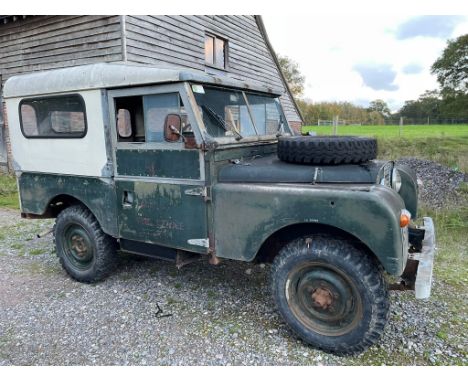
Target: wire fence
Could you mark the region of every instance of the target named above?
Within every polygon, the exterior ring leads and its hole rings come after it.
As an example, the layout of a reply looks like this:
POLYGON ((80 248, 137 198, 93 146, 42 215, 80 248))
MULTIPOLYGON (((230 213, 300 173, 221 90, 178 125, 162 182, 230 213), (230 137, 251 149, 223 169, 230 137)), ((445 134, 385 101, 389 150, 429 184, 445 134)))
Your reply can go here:
POLYGON ((311 121, 306 125, 313 126, 363 126, 408 125, 459 125, 468 124, 468 118, 433 117, 413 118, 408 117, 390 118, 384 118, 378 121, 355 119, 351 119, 341 118, 339 115, 332 119, 319 119, 311 121))
POLYGON ((355 135, 372 136, 386 138, 393 138, 397 137, 406 138, 417 138, 436 137, 440 138, 447 137, 468 137, 468 119, 452 119, 448 120, 440 119, 425 119, 425 123, 420 119, 386 119, 385 123, 377 124, 373 124, 356 120, 346 120, 335 117, 333 120, 317 120, 316 124, 312 125, 307 125, 302 128, 302 134, 307 135, 355 135))

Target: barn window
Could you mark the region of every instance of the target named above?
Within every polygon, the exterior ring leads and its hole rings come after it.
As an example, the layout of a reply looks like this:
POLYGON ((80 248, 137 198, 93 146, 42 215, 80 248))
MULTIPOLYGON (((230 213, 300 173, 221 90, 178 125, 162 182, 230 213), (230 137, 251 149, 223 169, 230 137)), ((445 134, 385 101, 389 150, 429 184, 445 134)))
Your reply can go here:
POLYGON ((52 97, 23 100, 20 104, 20 116, 21 128, 24 136, 28 138, 82 138, 86 133, 86 124, 85 107, 83 99, 78 95, 65 95, 67 96, 52 97))
POLYGON ((227 65, 227 47, 228 45, 227 40, 217 36, 209 34, 205 34, 205 63, 210 66, 216 67, 217 68, 226 69, 227 65))

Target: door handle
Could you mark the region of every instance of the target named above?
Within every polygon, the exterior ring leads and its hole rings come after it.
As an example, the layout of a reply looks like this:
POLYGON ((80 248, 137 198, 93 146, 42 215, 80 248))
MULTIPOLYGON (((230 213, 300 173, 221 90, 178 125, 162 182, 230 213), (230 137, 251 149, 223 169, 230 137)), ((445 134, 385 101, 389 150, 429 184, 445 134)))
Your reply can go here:
POLYGON ((123 200, 122 204, 124 208, 128 208, 132 207, 134 199, 134 197, 133 192, 125 190, 123 192, 123 200))

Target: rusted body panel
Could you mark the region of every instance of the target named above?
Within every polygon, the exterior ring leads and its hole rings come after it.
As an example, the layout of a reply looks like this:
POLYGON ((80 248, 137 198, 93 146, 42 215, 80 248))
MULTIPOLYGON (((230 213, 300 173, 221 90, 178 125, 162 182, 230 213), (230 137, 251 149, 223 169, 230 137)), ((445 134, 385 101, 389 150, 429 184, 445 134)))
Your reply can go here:
POLYGON ((383 186, 353 187, 339 187, 287 184, 238 184, 218 183, 213 189, 216 254, 220 257, 250 261, 254 259, 261 246, 270 235, 284 227, 300 223, 321 224, 341 229, 353 235, 367 246, 378 258, 386 270, 391 274, 398 275, 402 273, 406 259, 405 250, 399 223, 399 215, 404 206, 403 200, 393 191, 383 186))
POLYGON ((118 236, 117 213, 117 203, 114 183, 111 178, 103 178, 85 177, 34 173, 22 173, 18 178, 18 182, 22 213, 42 216, 46 213, 52 201, 58 197, 63 196, 71 197, 79 201, 88 207, 96 217, 105 232, 110 235, 116 237, 118 236))
POLYGON ((207 253, 208 246, 190 244, 195 240, 207 239, 208 233, 205 202, 201 194, 203 187, 193 185, 150 182, 138 180, 130 180, 128 181, 117 181, 117 192, 119 223, 119 233, 122 238, 201 253, 207 253), (124 192, 131 196, 131 200, 125 200, 124 192))

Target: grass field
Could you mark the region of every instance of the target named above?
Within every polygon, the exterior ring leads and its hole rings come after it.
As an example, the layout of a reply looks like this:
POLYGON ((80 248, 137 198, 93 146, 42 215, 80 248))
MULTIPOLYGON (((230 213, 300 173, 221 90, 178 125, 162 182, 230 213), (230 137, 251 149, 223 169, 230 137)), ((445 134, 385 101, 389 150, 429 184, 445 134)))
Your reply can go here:
MULTIPOLYGON (((436 161, 453 169, 468 173, 468 125, 413 125, 403 126, 401 130, 399 126, 386 125, 384 126, 339 126, 337 131, 338 135, 351 135, 372 136, 378 138, 378 155, 380 159, 397 159, 401 157, 416 157, 436 161)), ((303 126, 303 133, 313 131, 320 135, 332 135, 332 126, 303 126)))
MULTIPOLYGON (((401 137, 408 138, 418 138, 437 137, 441 138, 450 137, 468 137, 468 125, 405 125, 401 127, 397 125, 380 125, 378 126, 338 126, 337 131, 338 135, 355 135, 374 136, 380 138, 397 138, 401 137)), ((308 133, 309 131, 313 131, 320 135, 331 135, 333 130, 333 126, 305 126, 301 129, 303 133, 308 133)))

